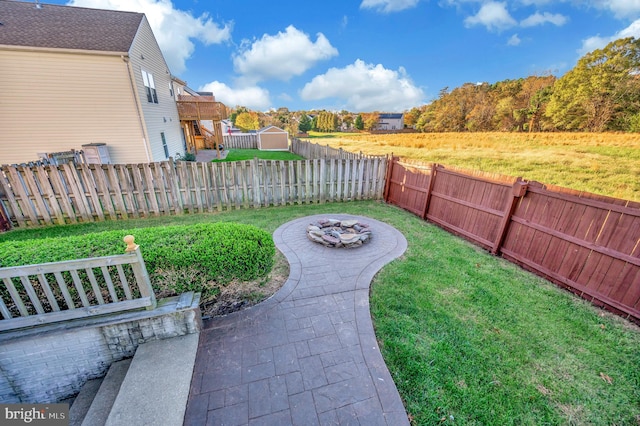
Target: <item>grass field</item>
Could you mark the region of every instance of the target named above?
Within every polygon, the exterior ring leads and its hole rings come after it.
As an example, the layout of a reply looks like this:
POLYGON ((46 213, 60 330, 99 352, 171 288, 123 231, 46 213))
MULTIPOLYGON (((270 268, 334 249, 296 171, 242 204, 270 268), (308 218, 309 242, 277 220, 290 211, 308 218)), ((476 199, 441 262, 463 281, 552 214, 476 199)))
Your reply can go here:
POLYGON ((309 140, 354 152, 376 155, 393 154, 397 156, 469 169, 522 177, 526 179, 629 200, 640 201, 640 135, 616 133, 492 133, 441 133, 371 134, 311 133, 309 140))
POLYGON ((226 162, 247 160, 251 160, 255 158, 267 160, 299 160, 304 158, 300 156, 287 151, 264 151, 256 149, 230 149, 225 159, 221 160, 213 160, 213 162, 226 162))
MULTIPOLYGON (((394 226, 407 238, 408 248, 404 255, 386 266, 374 279, 371 292, 371 311, 379 345, 414 425, 458 424, 463 425, 637 425, 640 418, 640 331, 629 323, 597 309, 565 291, 398 208, 371 201, 236 210, 215 214, 197 214, 102 222, 11 231, 0 235, 0 244, 14 240, 62 237, 116 229, 136 235, 136 228, 215 222, 231 222, 252 224, 271 233, 283 223, 309 215, 338 213, 369 216, 394 226)), ((145 241, 140 239, 141 252, 145 253, 145 241)))

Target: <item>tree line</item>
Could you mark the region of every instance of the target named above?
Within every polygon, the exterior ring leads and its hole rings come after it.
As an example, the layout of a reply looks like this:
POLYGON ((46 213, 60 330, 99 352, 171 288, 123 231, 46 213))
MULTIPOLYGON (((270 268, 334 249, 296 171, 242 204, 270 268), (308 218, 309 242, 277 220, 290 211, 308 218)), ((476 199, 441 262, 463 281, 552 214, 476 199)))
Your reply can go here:
POLYGON ((576 66, 559 79, 553 76, 532 76, 515 80, 505 80, 493 84, 485 83, 476 84, 468 83, 452 90, 443 89, 436 100, 427 105, 405 112, 405 124, 423 132, 476 131, 586 131, 591 132, 614 131, 627 131, 640 132, 640 39, 626 38, 612 42, 605 47, 586 54, 578 62, 576 66))
POLYGON ((252 111, 243 106, 238 106, 230 112, 229 116, 234 125, 243 131, 256 130, 269 125, 273 125, 282 128, 292 134, 305 133, 310 131, 327 132, 358 130, 373 130, 378 122, 378 113, 370 113, 353 114, 345 110, 338 112, 333 112, 324 110, 300 111, 291 112, 285 107, 266 112, 260 112, 252 111))
MULTIPOLYGON (((424 132, 505 131, 525 132, 540 131, 586 131, 590 132, 619 131, 640 132, 640 40, 630 37, 611 42, 604 48, 588 53, 580 58, 576 66, 560 78, 550 75, 528 77, 491 83, 467 83, 452 90, 445 88, 441 90, 437 98, 429 104, 413 108, 404 112, 404 126, 424 132)), ((379 112, 355 113, 347 111, 289 111, 286 107, 264 113, 251 111, 244 107, 236 107, 231 114, 231 119, 236 126, 244 130, 254 130, 267 125, 275 125, 286 130, 291 134, 304 133, 311 130, 323 132, 362 130, 375 130, 379 120, 379 112)))

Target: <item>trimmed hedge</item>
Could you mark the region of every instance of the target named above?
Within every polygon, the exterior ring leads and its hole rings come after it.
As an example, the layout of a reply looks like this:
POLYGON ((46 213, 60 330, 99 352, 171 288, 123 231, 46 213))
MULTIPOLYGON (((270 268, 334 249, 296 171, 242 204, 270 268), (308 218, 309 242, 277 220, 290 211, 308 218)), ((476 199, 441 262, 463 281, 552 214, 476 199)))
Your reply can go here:
MULTIPOLYGON (((184 226, 141 228, 130 231, 112 231, 60 238, 50 238, 34 240, 10 241, 0 243, 0 267, 24 265, 120 254, 124 253, 125 245, 122 238, 128 234, 134 235, 135 241, 139 245, 148 271, 152 279, 162 275, 163 271, 194 270, 205 278, 223 284, 232 280, 247 281, 266 276, 270 272, 274 262, 275 248, 271 235, 265 231, 251 225, 219 222, 184 226)), ((184 291, 181 286, 175 292, 184 291)))

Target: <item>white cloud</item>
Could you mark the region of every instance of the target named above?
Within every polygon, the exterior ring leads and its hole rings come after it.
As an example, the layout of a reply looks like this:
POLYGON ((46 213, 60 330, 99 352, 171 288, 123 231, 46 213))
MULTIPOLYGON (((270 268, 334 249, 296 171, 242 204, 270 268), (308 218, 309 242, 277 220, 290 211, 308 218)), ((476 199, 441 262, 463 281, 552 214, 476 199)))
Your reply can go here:
POLYGON ((420 88, 415 86, 406 74, 405 70, 401 68, 397 71, 387 69, 380 65, 367 64, 358 58, 354 63, 342 68, 331 68, 324 74, 316 76, 304 86, 300 94, 302 99, 306 101, 334 98, 346 101, 345 109, 356 111, 402 111, 423 102, 424 94, 420 88))
POLYGON ((189 12, 177 9, 170 0, 72 0, 67 4, 73 6, 139 12, 145 13, 171 72, 178 75, 185 71, 187 59, 191 57, 195 48, 193 40, 197 40, 207 45, 220 43, 230 40, 233 23, 217 24, 206 13, 196 17, 189 12))
POLYGON ((520 2, 524 5, 531 5, 540 6, 548 4, 552 2, 553 1, 559 2, 563 2, 565 0, 520 0, 520 2))
POLYGON ((583 40, 582 46, 577 52, 582 56, 585 54, 604 47, 609 43, 618 39, 630 37, 640 38, 640 19, 638 19, 626 28, 618 32, 612 36, 604 37, 598 36, 593 36, 583 40))
POLYGON ((284 31, 272 36, 267 34, 247 47, 249 42, 244 42, 240 52, 234 56, 233 60, 235 69, 243 77, 243 81, 252 83, 272 79, 288 81, 291 77, 300 75, 312 67, 319 61, 328 59, 339 54, 337 49, 332 46, 328 40, 322 33, 318 33, 316 41, 312 42, 308 35, 291 25, 284 31))
POLYGON ((507 45, 512 46, 517 46, 521 43, 521 39, 519 38, 518 34, 514 34, 514 35, 510 37, 507 43, 507 45))
POLYGON ((256 86, 252 86, 240 88, 232 88, 221 82, 217 81, 213 81, 200 87, 197 91, 207 91, 213 93, 217 101, 221 102, 230 107, 237 106, 244 106, 250 109, 257 110, 266 110, 271 104, 271 102, 268 90, 256 86))
POLYGON ((506 8, 506 2, 488 2, 483 4, 477 14, 469 17, 465 19, 465 25, 468 27, 476 25, 483 25, 489 30, 493 30, 500 31, 517 25, 517 23, 509 13, 506 8))
MULTIPOLYGON (((576 8, 586 8, 584 9, 594 8, 609 11, 617 18, 622 19, 635 19, 640 17, 640 0, 511 0, 507 2, 512 5, 534 6, 538 8, 551 5, 556 6, 559 4, 567 3, 576 8)), ((440 0, 439 4, 443 5, 454 6, 459 8, 464 4, 485 3, 485 0, 440 0)))
POLYGON ((640 16, 640 0, 596 0, 595 3, 597 7, 609 10, 614 13, 617 18, 635 18, 640 16))
POLYGON ((552 14, 547 12, 541 13, 537 12, 525 19, 519 24, 523 27, 531 27, 540 25, 544 25, 546 23, 550 23, 557 26, 561 26, 565 24, 568 20, 564 15, 558 14, 552 14))
POLYGON ((418 4, 419 0, 363 0, 360 6, 361 9, 374 9, 378 12, 383 13, 387 13, 396 12, 415 7, 418 4))
POLYGON ((604 47, 614 38, 608 37, 592 36, 582 41, 582 45, 578 52, 580 56, 584 56, 585 54, 604 47))

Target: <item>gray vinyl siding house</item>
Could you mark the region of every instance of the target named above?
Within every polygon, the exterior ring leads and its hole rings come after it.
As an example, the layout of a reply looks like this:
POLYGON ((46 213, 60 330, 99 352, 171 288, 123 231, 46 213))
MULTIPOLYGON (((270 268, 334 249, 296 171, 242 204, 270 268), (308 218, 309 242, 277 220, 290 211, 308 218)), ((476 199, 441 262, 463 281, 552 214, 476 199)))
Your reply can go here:
POLYGON ((112 163, 135 163, 160 161, 185 151, 177 108, 173 97, 170 71, 144 14, 44 4, 37 7, 33 2, 3 1, 0 6, 0 63, 3 67, 0 82, 0 164, 22 163, 38 159, 39 153, 80 150, 84 144, 105 143, 112 163))
POLYGON ((403 113, 380 113, 379 116, 378 126, 378 130, 400 130, 404 128, 403 117, 403 113))

